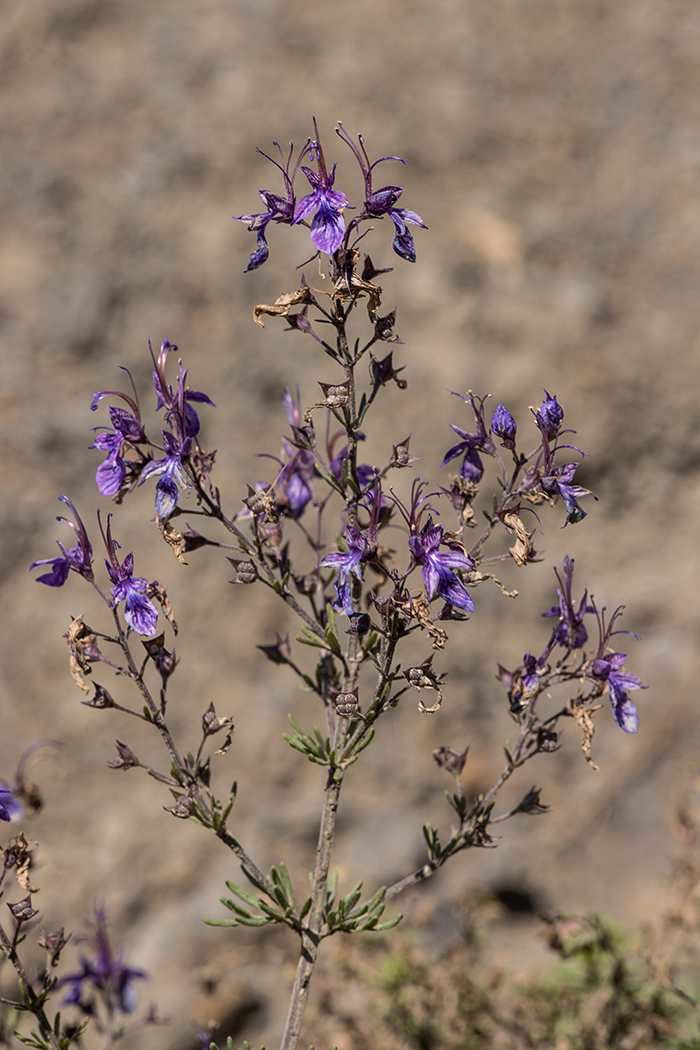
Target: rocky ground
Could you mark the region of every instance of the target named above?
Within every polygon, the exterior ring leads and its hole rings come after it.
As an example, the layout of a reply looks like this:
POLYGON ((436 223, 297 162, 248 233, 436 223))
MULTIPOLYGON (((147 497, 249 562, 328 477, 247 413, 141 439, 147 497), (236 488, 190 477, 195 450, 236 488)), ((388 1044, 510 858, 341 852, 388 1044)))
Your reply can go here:
MULTIPOLYGON (((631 925, 662 911, 676 800, 699 773, 700 716, 697 709, 700 312, 700 133, 700 11, 693 0, 592 0, 584 5, 555 0, 199 0, 4 0, 0 25, 0 323, 3 472, 0 770, 7 779, 20 752, 37 738, 60 739, 64 748, 33 771, 48 800, 26 832, 39 842, 42 924, 76 929, 95 898, 106 900, 115 939, 128 940, 133 961, 157 974, 149 994, 176 1020, 133 1046, 187 1050, 189 1018, 224 1017, 236 1039, 274 1040, 285 1005, 278 974, 293 958, 286 938, 206 929, 200 919, 220 914, 218 897, 237 869, 201 831, 162 812, 169 799, 147 778, 106 770, 117 737, 150 755, 151 739, 107 712, 88 710, 68 676, 62 634, 72 616, 97 610, 75 580, 60 592, 34 585, 28 563, 55 553, 57 495, 64 491, 94 522, 96 452, 90 450, 91 394, 121 384, 121 364, 148 390, 147 339, 178 342, 194 386, 211 394, 218 407, 205 415, 204 441, 218 450, 218 482, 234 504, 261 474, 257 452, 276 452, 285 425, 279 399, 284 385, 332 378, 307 339, 271 319, 264 331, 252 324, 252 307, 292 288, 291 268, 306 257, 305 235, 273 230, 269 263, 243 276, 253 237, 230 216, 253 211, 271 170, 254 148, 308 137, 314 114, 329 145, 336 120, 363 134, 372 154, 407 157, 405 201, 431 228, 416 231, 418 262, 383 278, 388 308, 396 304, 408 390, 387 393, 376 447, 405 438, 433 476, 450 439, 449 422, 468 424, 450 390, 491 393, 523 421, 545 388, 557 394, 588 458, 579 478, 600 497, 583 523, 560 531, 560 512, 544 516, 543 563, 507 580, 523 592, 517 603, 480 590, 481 610, 460 633, 443 711, 428 720, 410 703, 396 713, 388 752, 379 742, 348 790, 337 857, 343 879, 373 884, 405 872, 419 856, 421 822, 447 820, 431 751, 441 743, 473 743, 468 786, 476 791, 496 767, 508 726, 494 664, 515 665, 546 633, 537 615, 552 603, 553 565, 575 554, 579 582, 610 608, 625 602, 632 670, 650 687, 638 696, 642 726, 637 737, 624 736, 601 710, 595 744, 600 773, 585 766, 572 730, 563 749, 533 770, 552 814, 506 826, 499 849, 463 857, 405 905, 409 923, 449 942, 452 904, 482 890, 527 892, 537 908, 600 911, 631 925)), ((255 590, 229 587, 230 570, 217 551, 200 551, 184 569, 142 522, 153 515, 147 486, 117 510, 122 547, 136 552, 137 570, 167 583, 181 626, 171 708, 177 731, 194 733, 206 699, 237 721, 235 745, 218 775, 241 784, 236 830, 264 867, 283 857, 302 880, 314 850, 319 773, 280 742, 288 710, 311 722, 312 702, 251 647, 289 629, 286 617, 255 590)), ((506 966, 535 965, 535 930, 504 915, 493 929, 493 954, 506 966)), ((392 265, 387 237, 377 250, 376 265, 392 265)))

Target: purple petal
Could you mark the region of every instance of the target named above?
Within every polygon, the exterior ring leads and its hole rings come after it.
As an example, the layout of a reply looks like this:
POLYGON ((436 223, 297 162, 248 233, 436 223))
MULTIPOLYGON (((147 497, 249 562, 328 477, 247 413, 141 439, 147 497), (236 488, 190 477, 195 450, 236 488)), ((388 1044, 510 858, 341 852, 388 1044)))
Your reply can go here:
POLYGON ((440 597, 451 604, 468 612, 474 611, 474 603, 471 597, 455 574, 449 570, 440 566, 439 573, 439 579, 437 587, 437 592, 440 597))
POLYGON ((54 567, 50 573, 46 573, 36 578, 36 582, 40 582, 48 586, 55 587, 59 587, 64 585, 68 576, 71 566, 70 561, 66 558, 57 558, 55 559, 46 559, 33 562, 30 566, 30 571, 40 565, 50 565, 54 567))
POLYGON ((125 607, 125 618, 127 622, 138 634, 151 636, 156 633, 158 614, 156 607, 151 600, 144 595, 136 593, 133 589, 129 589, 125 607))
POLYGON ((396 209, 400 214, 405 223, 416 225, 426 229, 428 228, 418 214, 408 209, 402 208, 400 209, 396 209))
POLYGON ((636 733, 638 728, 638 715, 635 704, 615 680, 616 676, 611 676, 608 681, 608 688, 614 720, 618 726, 628 733, 636 733))
POLYGON ((320 204, 320 194, 315 192, 305 196, 299 200, 296 206, 292 223, 293 225, 307 218, 320 204))
POLYGON ((106 496, 112 496, 117 494, 123 482, 126 473, 126 469, 123 461, 116 452, 111 454, 98 468, 96 474, 96 485, 101 495, 106 496))
POLYGON ((330 255, 336 251, 342 242, 345 230, 345 223, 342 215, 332 209, 324 199, 312 221, 310 235, 312 241, 318 250, 330 255))
POLYGON ((178 501, 178 489, 172 477, 172 472, 165 472, 158 482, 156 487, 155 510, 159 518, 163 519, 169 516, 176 508, 178 501))
POLYGON ((10 790, 9 786, 5 781, 0 781, 0 820, 15 823, 21 820, 23 815, 23 807, 10 790))

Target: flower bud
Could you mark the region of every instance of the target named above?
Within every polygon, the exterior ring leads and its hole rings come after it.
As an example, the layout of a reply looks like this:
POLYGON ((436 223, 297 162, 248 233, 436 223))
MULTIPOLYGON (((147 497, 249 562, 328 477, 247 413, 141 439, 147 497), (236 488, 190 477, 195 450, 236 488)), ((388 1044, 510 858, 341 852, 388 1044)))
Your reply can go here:
POLYGON ((499 404, 493 416, 491 426, 492 433, 501 439, 503 447, 511 450, 515 448, 515 439, 517 427, 514 419, 501 403, 499 404))
POLYGON ((537 425, 543 434, 550 440, 554 439, 557 435, 564 416, 564 410, 557 402, 556 395, 552 396, 545 390, 546 398, 535 414, 535 418, 537 425))

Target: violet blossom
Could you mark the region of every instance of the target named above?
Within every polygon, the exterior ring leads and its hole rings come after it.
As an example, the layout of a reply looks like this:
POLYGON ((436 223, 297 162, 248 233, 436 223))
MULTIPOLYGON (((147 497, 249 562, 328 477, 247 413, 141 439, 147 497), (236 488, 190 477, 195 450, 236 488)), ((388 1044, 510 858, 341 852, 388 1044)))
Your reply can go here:
POLYGON ((444 456, 440 466, 444 465, 460 455, 463 457, 460 469, 460 476, 474 483, 478 483, 484 475, 484 466, 479 451, 493 454, 494 446, 484 420, 484 405, 486 398, 478 398, 471 394, 466 398, 461 395, 455 394, 472 407, 478 429, 476 433, 470 433, 452 423, 451 427, 463 440, 451 447, 444 456))
POLYGON ((116 553, 119 545, 111 536, 111 515, 108 515, 106 534, 100 521, 100 527, 109 557, 105 562, 112 585, 110 593, 116 607, 121 600, 125 601, 125 618, 130 627, 140 635, 150 636, 155 634, 158 615, 155 605, 146 595, 148 579, 133 576, 134 566, 133 552, 128 554, 120 565, 116 553))
POLYGON ((258 149, 259 153, 274 164, 282 174, 286 196, 280 196, 267 190, 259 189, 259 195, 266 208, 266 212, 232 217, 238 221, 246 223, 250 231, 255 231, 257 235, 257 248, 250 256, 245 272, 252 271, 262 265, 269 258, 269 248, 266 238, 267 227, 271 222, 287 224, 291 224, 294 217, 295 203, 293 184, 300 163, 308 148, 308 142, 300 153, 293 171, 290 176, 290 169, 293 147, 290 142, 289 156, 285 159, 279 144, 274 142, 280 154, 281 164, 258 149))
POLYGON ((388 185, 374 191, 372 184, 372 170, 380 163, 391 159, 406 165, 406 159, 395 156, 388 156, 371 163, 365 148, 362 136, 358 135, 359 148, 340 123, 336 132, 352 151, 355 156, 362 171, 365 185, 365 199, 363 209, 356 222, 366 218, 380 218, 387 214, 391 219, 395 228, 395 234, 392 245, 394 252, 406 261, 415 262, 416 258, 415 247, 412 236, 407 229, 407 225, 416 225, 428 229, 419 215, 409 209, 396 207, 397 203, 405 187, 388 185))
POLYGON ((118 493, 124 482, 127 472, 128 463, 123 459, 122 452, 124 444, 133 447, 146 441, 141 419, 138 400, 118 391, 98 391, 92 396, 91 411, 96 411, 99 402, 106 397, 118 397, 129 405, 131 412, 115 406, 110 406, 109 411, 112 429, 106 428, 99 433, 90 447, 108 453, 106 460, 101 464, 96 473, 96 485, 101 495, 113 496, 118 493))
POLYGON ((4 780, 0 780, 0 821, 6 821, 11 823, 15 823, 21 820, 23 815, 23 807, 13 793, 9 785, 4 780))
POLYGON ((574 568, 574 560, 565 555, 564 562, 564 578, 562 579, 557 569, 554 570, 559 584, 557 589, 558 603, 542 615, 546 617, 558 617, 558 621, 554 628, 550 648, 558 644, 573 649, 584 647, 588 637, 583 617, 588 613, 595 613, 595 606, 588 603, 587 590, 583 594, 577 610, 575 607, 572 595, 572 584, 574 568))
POLYGON ((93 957, 81 956, 79 970, 60 979, 59 986, 69 986, 70 990, 63 1000, 64 1005, 75 1005, 87 1015, 92 1015, 96 1012, 97 1000, 101 1001, 108 1014, 131 1014, 137 1006, 136 980, 149 980, 148 974, 141 969, 126 965, 126 946, 122 944, 115 955, 108 939, 105 911, 103 905, 97 905, 89 921, 92 931, 89 936, 79 938, 77 942, 89 945, 93 957))
POLYGON ((377 483, 372 492, 370 506, 370 522, 366 530, 347 524, 345 528, 345 540, 349 550, 332 552, 321 561, 319 568, 330 567, 339 570, 335 582, 336 598, 333 603, 333 608, 351 617, 355 612, 352 602, 352 589, 349 577, 354 574, 357 579, 362 580, 362 564, 376 560, 377 554, 377 536, 385 502, 382 495, 381 486, 377 483))
POLYGON ((428 599, 431 600, 436 594, 449 604, 468 612, 475 610, 473 600, 453 570, 457 569, 470 570, 474 568, 473 563, 457 543, 447 543, 448 551, 440 553, 439 548, 443 543, 444 527, 440 524, 434 525, 430 516, 418 535, 412 535, 409 539, 409 546, 415 566, 420 565, 428 599))
POLYGON ((586 667, 586 676, 599 684, 604 683, 607 687, 614 719, 617 725, 628 733, 636 733, 638 728, 638 716, 636 706, 629 696, 627 692, 646 688, 638 677, 625 671, 623 667, 627 654, 610 651, 609 643, 612 636, 619 634, 627 634, 639 639, 638 635, 631 631, 613 630, 616 619, 622 614, 623 606, 617 608, 606 625, 604 608, 599 613, 594 604, 593 609, 598 620, 599 632, 599 644, 596 656, 586 667))
POLYGON ((30 571, 40 565, 52 565, 52 570, 36 578, 36 582, 40 582, 48 586, 57 587, 63 586, 71 569, 92 583, 94 578, 92 568, 93 551, 85 528, 82 521, 70 499, 63 494, 58 499, 69 507, 74 517, 75 521, 62 516, 57 516, 56 521, 65 521, 75 533, 77 542, 68 551, 60 541, 56 541, 63 555, 53 559, 44 559, 33 562, 30 566, 30 571))
POLYGON ((169 353, 178 351, 178 345, 170 343, 168 339, 163 339, 157 360, 154 357, 150 342, 149 347, 154 364, 153 381, 157 400, 156 411, 163 407, 167 409, 166 420, 180 435, 182 440, 187 437, 194 438, 198 435, 200 428, 199 417, 191 403, 205 403, 216 408, 213 401, 204 392, 186 389, 187 370, 180 365, 177 385, 175 392, 165 378, 165 367, 169 353))
POLYGON ((336 164, 328 173, 322 148, 317 136, 308 148, 310 159, 317 158, 318 172, 302 165, 301 169, 306 176, 312 188, 312 192, 301 198, 296 205, 292 221, 292 226, 306 219, 314 212, 310 230, 311 239, 317 249, 331 256, 341 245, 345 231, 345 224, 342 214, 343 209, 350 206, 346 194, 332 189, 335 179, 336 164))
POLYGON ((547 475, 542 477, 541 484, 543 491, 550 497, 554 497, 558 494, 562 496, 567 512, 565 524, 576 523, 582 520, 587 514, 577 502, 577 498, 587 495, 595 495, 589 490, 578 485, 572 484, 578 464, 572 462, 558 467, 553 467, 547 475))
POLYGON ((178 490, 176 482, 184 489, 191 487, 183 473, 182 462, 190 454, 192 439, 188 436, 181 442, 169 432, 161 431, 166 456, 159 460, 150 461, 141 472, 141 484, 149 477, 160 475, 156 488, 155 510, 159 518, 165 519, 175 510, 178 500, 178 490))

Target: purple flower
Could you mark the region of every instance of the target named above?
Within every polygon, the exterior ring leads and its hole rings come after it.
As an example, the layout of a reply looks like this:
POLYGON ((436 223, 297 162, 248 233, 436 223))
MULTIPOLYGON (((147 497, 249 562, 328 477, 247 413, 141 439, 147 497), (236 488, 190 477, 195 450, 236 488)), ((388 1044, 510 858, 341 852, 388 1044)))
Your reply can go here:
POLYGON ((358 135, 359 148, 340 123, 337 133, 353 152, 361 168, 365 184, 365 198, 363 210, 356 221, 367 218, 380 218, 388 214, 395 226, 395 235, 392 245, 394 252, 406 261, 415 262, 416 256, 412 235, 408 232, 407 225, 416 225, 428 229, 420 216, 408 209, 395 206, 405 187, 387 185, 375 191, 372 185, 372 174, 374 167, 387 160, 395 160, 405 165, 405 159, 393 156, 383 157, 371 164, 365 148, 362 136, 358 135))
POLYGON ((550 649, 556 645, 561 645, 573 649, 584 647, 588 637, 587 631, 584 625, 584 618, 587 613, 595 613, 595 606, 588 603, 587 592, 585 590, 577 610, 574 606, 572 594, 572 583, 574 568, 574 560, 565 555, 564 562, 564 576, 563 580, 555 568, 555 573, 560 586, 557 590, 559 602, 542 616, 546 617, 558 617, 558 621, 555 627, 550 645, 550 649))
POLYGON ((503 447, 512 450, 515 448, 515 439, 517 428, 515 420, 502 404, 499 404, 493 415, 491 425, 491 429, 494 434, 501 439, 503 447))
POLYGON ((92 931, 90 935, 77 940, 90 946, 92 957, 80 956, 80 971, 65 976, 59 982, 59 986, 70 986, 70 990, 63 1000, 64 1005, 75 1005, 87 1015, 95 1014, 98 999, 110 1016, 115 1013, 130 1014, 136 1009, 137 997, 134 981, 150 979, 144 970, 126 965, 126 945, 121 945, 115 956, 108 939, 105 913, 103 905, 97 905, 89 921, 92 931))
POLYGON ((638 726, 638 716, 635 704, 628 696, 628 692, 646 688, 638 677, 624 671, 623 666, 627 654, 609 651, 609 640, 616 634, 627 634, 639 639, 639 636, 630 631, 613 630, 614 623, 623 610, 622 606, 617 608, 606 626, 604 609, 599 612, 592 606, 598 620, 599 632, 599 646, 596 656, 586 668, 586 676, 599 683, 606 683, 614 719, 618 726, 628 733, 636 733, 638 726))
POLYGON ((61 495, 58 499, 69 507, 76 522, 62 516, 57 516, 57 521, 65 521, 75 532, 77 543, 68 551, 60 541, 56 541, 62 553, 62 557, 35 561, 30 566, 30 571, 40 565, 51 565, 53 569, 37 578, 35 582, 41 582, 48 586, 57 587, 63 586, 71 570, 76 572, 91 582, 94 578, 92 570, 93 551, 84 526, 73 504, 65 495, 61 495))
POLYGON ((345 223, 341 213, 344 208, 349 206, 349 202, 344 193, 332 189, 335 179, 336 164, 328 174, 322 148, 317 138, 308 147, 310 159, 317 158, 318 173, 302 165, 301 169, 306 176, 312 188, 312 193, 302 197, 296 205, 293 216, 292 225, 296 224, 314 214, 310 229, 311 240, 319 251, 332 255, 340 247, 345 231, 345 223))
POLYGON ((551 468, 550 473, 541 479, 541 487, 548 496, 554 497, 558 494, 562 496, 567 510, 565 524, 580 522, 586 515, 586 513, 577 502, 577 497, 588 495, 595 495, 589 490, 572 483, 578 464, 574 463, 570 463, 557 467, 551 468))
POLYGON ((156 411, 163 407, 167 409, 166 420, 176 431, 183 443, 186 437, 194 438, 198 435, 200 428, 199 416, 192 406, 191 402, 208 404, 216 408, 213 401, 203 392, 186 389, 187 370, 180 365, 177 387, 174 392, 164 376, 168 353, 178 351, 178 346, 170 343, 168 339, 163 339, 157 361, 154 357, 150 341, 149 346, 154 365, 153 380, 157 400, 156 411))
POLYGON ((545 390, 545 399, 539 409, 535 413, 535 420, 538 427, 543 434, 550 440, 556 438, 564 416, 564 410, 557 402, 556 395, 552 396, 545 390))
POLYGON ((320 568, 331 567, 339 571, 335 582, 336 598, 333 604, 333 608, 350 616, 354 613, 349 575, 354 574, 360 581, 362 577, 361 564, 373 558, 376 554, 376 527, 373 535, 371 525, 367 536, 358 528, 346 524, 345 531, 345 538, 348 548, 347 552, 332 552, 321 561, 320 568))
POLYGON ((151 461, 142 469, 140 484, 149 477, 160 475, 156 488, 155 510, 159 518, 165 519, 175 510, 178 500, 178 489, 175 481, 184 489, 191 487, 183 474, 182 461, 189 455, 192 439, 188 436, 180 443, 170 432, 162 431, 163 444, 166 455, 163 459, 151 461))
POLYGON ((124 481, 127 471, 127 465, 122 457, 122 447, 126 443, 133 447, 146 441, 141 420, 139 407, 137 399, 118 391, 98 391, 93 396, 91 411, 96 411, 98 404, 103 398, 112 396, 119 397, 129 405, 131 412, 111 405, 109 411, 113 429, 106 429, 97 435, 91 447, 108 453, 107 459, 101 464, 96 473, 96 484, 101 495, 113 496, 118 493, 124 481))
POLYGON ((23 807, 12 792, 8 784, 4 781, 0 780, 0 820, 15 823, 21 820, 23 815, 23 807))
POLYGON ((106 535, 100 520, 100 527, 110 560, 105 560, 108 573, 113 585, 110 591, 115 607, 120 601, 125 600, 125 618, 130 627, 139 634, 150 636, 155 634, 158 615, 156 607, 146 595, 148 582, 145 578, 133 577, 134 563, 133 553, 129 553, 120 564, 116 555, 119 545, 111 536, 111 516, 109 514, 106 535))
POLYGON ((550 650, 550 646, 548 646, 539 658, 529 653, 524 654, 522 680, 527 692, 530 692, 535 689, 541 676, 545 674, 549 668, 548 661, 550 650))
POLYGON ((286 160, 278 143, 274 142, 282 160, 281 164, 260 150, 257 151, 277 167, 281 173, 284 181, 285 193, 284 198, 267 190, 258 189, 259 195, 266 209, 264 213, 239 216, 233 216, 235 220, 247 223, 248 229, 257 233, 257 248, 251 255, 245 272, 251 271, 262 265, 269 257, 269 249, 266 239, 266 230, 270 222, 290 224, 294 216, 295 202, 293 183, 301 161, 308 148, 308 142, 302 150, 291 175, 289 172, 293 149, 291 142, 289 154, 286 160))
POLYGON ((463 458, 460 470, 460 475, 470 482, 478 483, 483 476, 484 468, 479 451, 493 454, 495 447, 486 426, 484 418, 484 405, 486 398, 479 398, 470 393, 466 398, 458 394, 454 394, 471 406, 474 413, 477 433, 469 433, 454 424, 450 426, 463 440, 449 449, 445 455, 440 465, 442 466, 462 454, 463 458))
POLYGON ((442 525, 434 525, 430 516, 419 535, 412 535, 409 539, 409 545, 415 566, 420 564, 428 598, 432 599, 436 593, 447 603, 469 612, 474 611, 474 602, 453 570, 457 569, 468 570, 474 568, 474 564, 457 544, 447 544, 449 551, 440 553, 439 548, 443 541, 444 529, 442 525))

